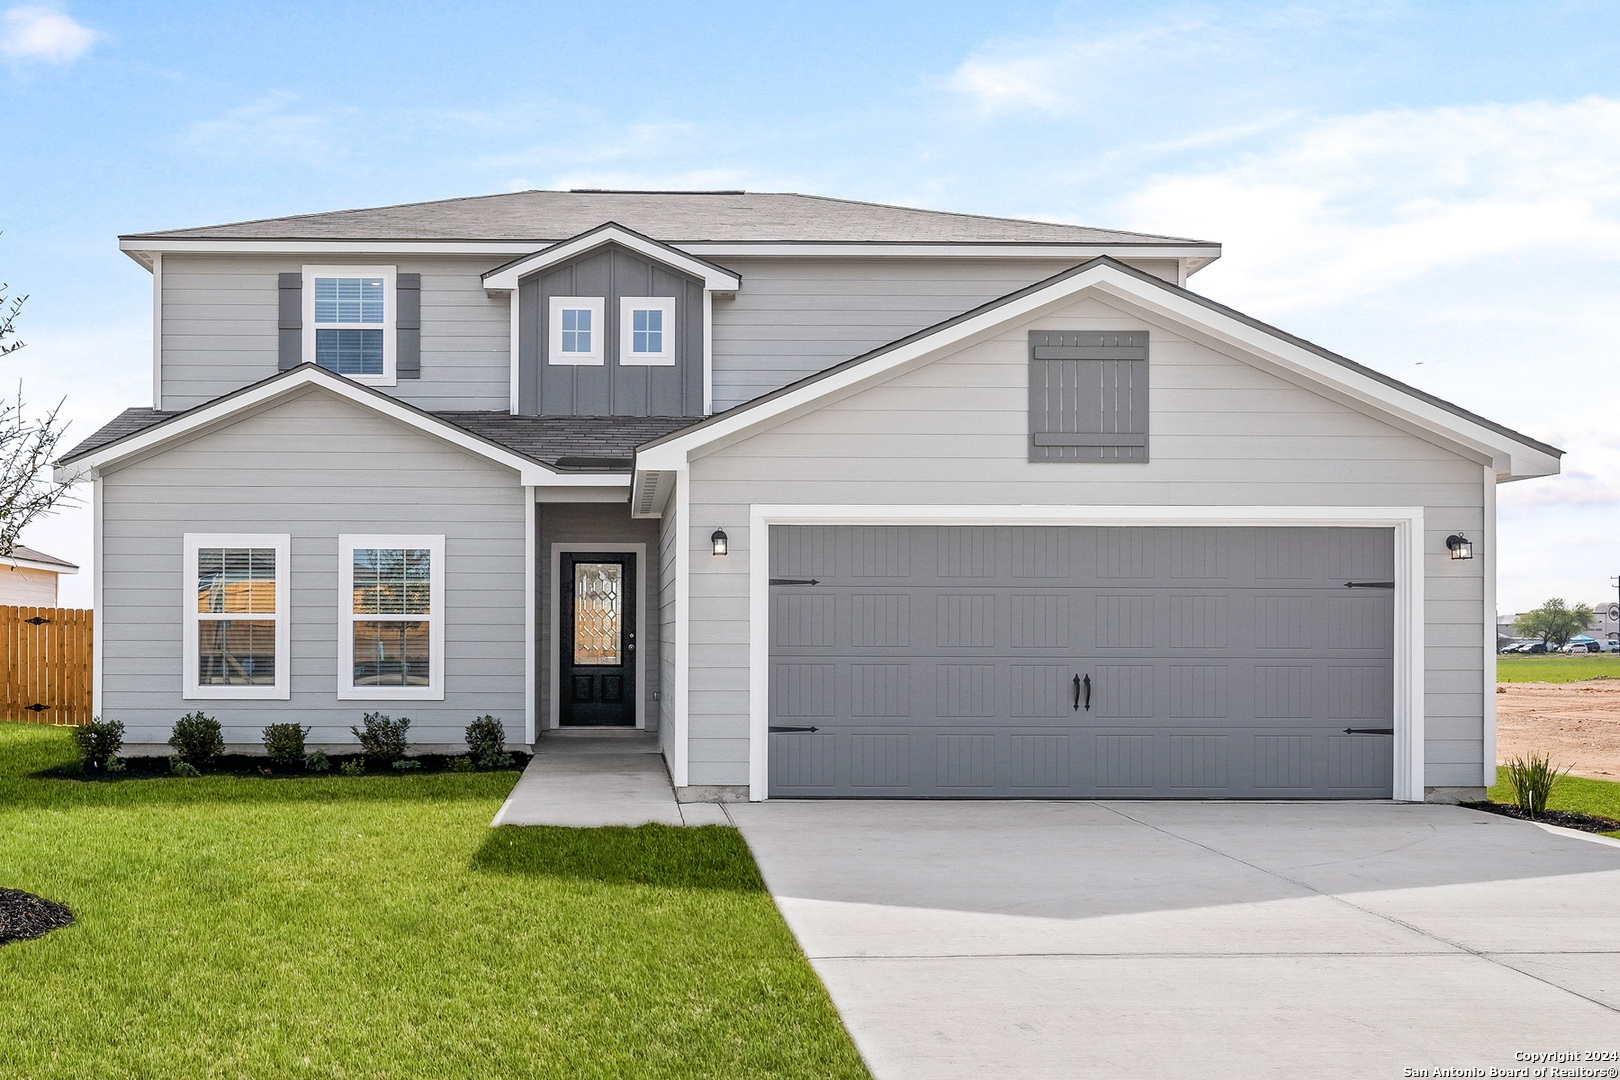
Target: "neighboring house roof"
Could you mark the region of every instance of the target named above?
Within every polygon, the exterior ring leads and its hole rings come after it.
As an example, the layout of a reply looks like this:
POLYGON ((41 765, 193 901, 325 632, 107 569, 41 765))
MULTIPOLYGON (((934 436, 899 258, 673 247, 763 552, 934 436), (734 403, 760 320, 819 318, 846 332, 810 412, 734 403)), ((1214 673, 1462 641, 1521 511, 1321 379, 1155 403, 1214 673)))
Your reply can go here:
MULTIPOLYGON (((698 421, 689 417, 629 417, 519 416, 493 411, 424 411, 405 405, 405 409, 423 419, 558 472, 628 472, 637 446, 698 421)), ((265 391, 279 389, 275 384, 309 381, 288 379, 294 373, 314 367, 305 364, 248 387, 258 394, 239 392, 184 412, 129 408, 62 456, 56 464, 64 467, 130 442, 143 433, 161 434, 158 429, 169 423, 183 428, 185 418, 200 418, 206 410, 227 409, 205 421, 214 424, 234 411, 262 405, 265 391), (227 408, 231 399, 239 398, 236 410, 227 408)), ((364 404, 404 405, 396 399, 316 367, 323 382, 363 392, 345 395, 364 404)))
POLYGON ((499 412, 429 412, 307 362, 182 413, 132 407, 56 460, 58 479, 77 479, 87 472, 215 426, 309 388, 325 390, 518 471, 524 484, 554 486, 601 485, 605 478, 580 474, 620 473, 607 483, 622 483, 636 445, 696 421, 688 417, 515 417, 499 412))
POLYGON ((846 393, 852 386, 885 377, 953 348, 958 348, 1013 319, 1025 317, 1090 287, 1105 285, 1111 295, 1132 304, 1152 308, 1184 324, 1194 326, 1288 372, 1332 388, 1390 417, 1491 453, 1502 479, 1556 473, 1560 450, 1244 314, 1103 255, 711 417, 690 428, 661 437, 637 450, 637 486, 631 505, 641 506, 641 474, 679 467, 690 451, 813 408, 828 395, 846 393))
POLYGON ((611 221, 668 243, 709 241, 998 244, 1025 243, 1206 246, 1218 253, 1218 245, 1189 239, 1046 222, 937 211, 800 194, 731 191, 685 192, 579 190, 571 191, 530 191, 302 215, 125 235, 123 241, 174 239, 269 240, 498 240, 553 242, 573 237, 611 221))
POLYGON ((77 574, 79 569, 78 565, 19 544, 14 546, 10 559, 0 559, 0 565, 8 565, 63 574, 77 574))

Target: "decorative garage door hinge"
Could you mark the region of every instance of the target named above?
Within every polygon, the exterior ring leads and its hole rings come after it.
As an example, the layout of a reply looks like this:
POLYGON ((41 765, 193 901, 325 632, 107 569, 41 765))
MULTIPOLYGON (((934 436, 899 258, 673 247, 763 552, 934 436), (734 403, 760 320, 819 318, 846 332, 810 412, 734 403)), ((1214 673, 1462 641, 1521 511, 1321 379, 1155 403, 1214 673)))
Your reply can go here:
POLYGON ((1344 734, 1356 734, 1392 736, 1394 733, 1394 728, 1348 728, 1344 729, 1344 734))
POLYGON ((1344 583, 1344 587, 1350 589, 1360 588, 1377 589, 1394 589, 1395 585, 1394 581, 1383 581, 1361 582, 1348 581, 1344 583))
POLYGON ((774 586, 791 586, 795 585, 806 586, 812 586, 819 585, 819 580, 811 578, 807 579, 791 578, 770 578, 768 584, 774 586))
POLYGON ((768 733, 813 733, 819 730, 816 726, 769 726, 768 733))

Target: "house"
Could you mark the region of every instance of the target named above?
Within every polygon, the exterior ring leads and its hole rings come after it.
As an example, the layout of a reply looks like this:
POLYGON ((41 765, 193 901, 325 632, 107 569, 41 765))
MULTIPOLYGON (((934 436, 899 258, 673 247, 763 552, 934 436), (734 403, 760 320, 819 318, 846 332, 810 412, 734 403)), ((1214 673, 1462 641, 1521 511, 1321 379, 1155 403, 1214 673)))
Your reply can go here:
POLYGON ((362 711, 409 715, 419 744, 457 746, 466 722, 493 713, 519 745, 577 728, 654 730, 682 799, 805 796, 1475 797, 1494 774, 1495 485, 1558 472, 1560 451, 1197 294, 1187 280, 1221 254, 1214 243, 779 193, 534 191, 124 236, 120 246, 153 275, 153 402, 127 411, 60 460, 58 476, 92 481, 96 525, 96 711, 126 723, 130 745, 160 748, 177 716, 197 708, 219 716, 231 744, 254 746, 265 723, 297 719, 319 744, 349 745, 362 711))
POLYGON ((60 576, 77 574, 79 569, 77 565, 22 545, 14 545, 10 558, 0 558, 0 606, 54 607, 58 605, 58 580, 60 576))

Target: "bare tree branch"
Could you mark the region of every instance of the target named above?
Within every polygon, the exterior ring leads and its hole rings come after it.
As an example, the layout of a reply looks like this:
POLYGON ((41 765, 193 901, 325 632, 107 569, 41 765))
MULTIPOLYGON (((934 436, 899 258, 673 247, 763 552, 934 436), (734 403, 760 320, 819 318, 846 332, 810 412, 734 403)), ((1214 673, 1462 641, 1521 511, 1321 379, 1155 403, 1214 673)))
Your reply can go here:
MULTIPOLYGON (((34 520, 52 511, 68 497, 68 487, 49 478, 48 470, 66 426, 59 419, 60 403, 41 420, 32 420, 26 415, 20 383, 15 401, 0 401, 0 558, 10 559, 21 532, 34 520)), ((0 282, 0 357, 24 348, 24 341, 6 339, 15 337, 15 323, 27 296, 8 299, 9 285, 0 282)))

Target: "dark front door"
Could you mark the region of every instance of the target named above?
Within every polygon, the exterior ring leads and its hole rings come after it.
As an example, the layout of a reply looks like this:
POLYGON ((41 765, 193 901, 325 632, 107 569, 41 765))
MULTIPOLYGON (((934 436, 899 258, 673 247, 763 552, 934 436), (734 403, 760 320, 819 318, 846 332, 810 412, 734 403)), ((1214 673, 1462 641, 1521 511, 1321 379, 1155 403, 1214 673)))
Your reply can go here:
POLYGON ((560 558, 559 695, 559 723, 564 726, 634 726, 636 718, 636 587, 634 554, 566 552, 560 558))

